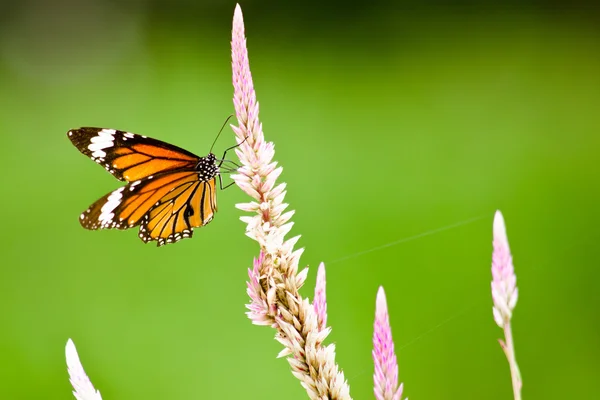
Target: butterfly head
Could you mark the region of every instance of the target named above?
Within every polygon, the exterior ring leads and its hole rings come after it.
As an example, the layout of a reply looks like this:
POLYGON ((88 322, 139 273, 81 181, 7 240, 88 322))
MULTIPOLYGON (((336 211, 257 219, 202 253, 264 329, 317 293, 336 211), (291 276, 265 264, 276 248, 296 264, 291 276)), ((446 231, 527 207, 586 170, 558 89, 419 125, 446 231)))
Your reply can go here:
POLYGON ((198 172, 200 180, 208 181, 214 177, 219 174, 219 168, 216 162, 216 157, 213 153, 209 153, 206 157, 201 157, 196 165, 196 169, 198 172))

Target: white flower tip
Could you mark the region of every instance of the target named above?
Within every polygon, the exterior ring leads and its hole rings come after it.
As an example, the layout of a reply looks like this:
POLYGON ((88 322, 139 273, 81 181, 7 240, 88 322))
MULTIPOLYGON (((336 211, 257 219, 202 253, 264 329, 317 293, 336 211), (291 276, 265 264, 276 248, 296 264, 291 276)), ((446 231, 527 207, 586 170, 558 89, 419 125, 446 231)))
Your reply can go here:
POLYGON ((508 245, 505 222, 502 213, 498 210, 497 210, 494 217, 493 226, 493 235, 495 239, 499 240, 508 245))
POLYGON ((75 346, 71 338, 69 338, 66 345, 65 354, 68 368, 80 367, 81 369, 81 364, 79 360, 78 354, 75 346))
POLYGON ((74 395, 79 400, 102 400, 100 392, 96 390, 87 376, 80 361, 76 348, 72 340, 69 338, 67 342, 65 351, 66 355, 66 360, 71 383, 74 389, 74 395))
POLYGON ((296 281, 304 283, 305 279, 306 280, 309 270, 308 266, 307 268, 302 269, 296 276, 296 281))
POLYGON ((236 5, 234 13, 234 21, 239 22, 237 23, 242 22, 243 19, 241 7, 240 7, 239 3, 236 3, 236 5))
POLYGON ((380 286, 378 290, 376 301, 376 313, 378 314, 383 313, 387 313, 387 305, 386 298, 384 290, 382 286, 380 286))
POLYGON ((293 353, 292 352, 289 348, 285 348, 279 352, 277 356, 277 358, 282 358, 287 356, 293 353))
POLYGON ((325 281, 325 266, 323 262, 321 262, 318 268, 317 275, 317 279, 325 281))

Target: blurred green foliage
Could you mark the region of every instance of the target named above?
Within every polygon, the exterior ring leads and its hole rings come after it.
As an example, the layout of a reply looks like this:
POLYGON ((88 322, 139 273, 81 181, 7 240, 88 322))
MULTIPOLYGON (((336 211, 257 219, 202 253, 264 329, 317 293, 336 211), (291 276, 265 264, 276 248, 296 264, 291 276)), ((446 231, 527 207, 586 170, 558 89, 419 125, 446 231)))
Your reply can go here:
MULTIPOLYGON (((509 369, 497 340, 503 333, 493 323, 490 292, 491 230, 494 210, 504 211, 521 295, 513 318, 516 349, 524 381, 524 398, 588 398, 599 391, 600 366, 598 264, 600 117, 600 32, 582 16, 513 11, 471 13, 381 8, 353 15, 348 25, 341 16, 323 14, 317 22, 304 15, 277 18, 243 3, 250 56, 266 137, 274 141, 292 209, 296 210, 294 234, 302 234, 303 264, 312 267, 303 295, 311 297, 317 263, 326 261, 329 316, 338 362, 348 378, 354 399, 372 398, 371 340, 376 288, 385 286, 405 394, 414 399, 511 398, 509 369), (368 253, 356 254, 404 238, 414 239, 368 253)), ((244 314, 246 270, 259 250, 246 236, 234 204, 248 200, 235 186, 219 194, 219 212, 212 224, 195 232, 195 238, 161 248, 142 244, 135 231, 84 231, 77 221, 80 211, 120 183, 77 152, 64 135, 68 129, 83 126, 111 127, 156 137, 204 156, 226 116, 233 112, 229 42, 234 3, 213 10, 210 20, 197 8, 187 15, 183 4, 165 20, 134 2, 122 8, 111 2, 96 2, 93 10, 52 5, 43 10, 14 6, 0 31, 2 211, 0 289, 0 348, 2 371, 0 399, 63 399, 71 397, 64 357, 66 339, 74 339, 88 374, 105 399, 178 399, 209 398, 304 399, 307 395, 290 373, 287 361, 274 359, 280 348, 272 329, 252 326, 244 314)), ((217 152, 235 142, 227 133, 217 142, 217 152)))

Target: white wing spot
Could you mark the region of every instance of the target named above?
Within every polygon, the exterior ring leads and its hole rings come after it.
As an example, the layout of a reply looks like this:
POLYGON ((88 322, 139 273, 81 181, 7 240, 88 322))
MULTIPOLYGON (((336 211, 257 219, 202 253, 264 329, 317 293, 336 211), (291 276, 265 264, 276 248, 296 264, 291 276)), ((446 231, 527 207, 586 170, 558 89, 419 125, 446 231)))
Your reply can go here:
POLYGON ((124 133, 124 138, 134 138, 135 135, 129 132, 124 133))
POLYGON ((90 142, 91 142, 88 146, 88 150, 92 151, 92 157, 98 158, 102 158, 106 157, 106 153, 102 150, 114 146, 114 136, 116 132, 114 129, 103 129, 99 131, 97 136, 91 138, 90 142))
POLYGON ((124 187, 122 187, 112 192, 109 196, 106 202, 102 207, 100 216, 98 217, 98 221, 104 226, 108 226, 112 221, 114 217, 114 213, 113 212, 118 206, 121 202, 122 198, 122 194, 124 187))
POLYGON ((137 185, 139 185, 141 182, 141 180, 137 180, 132 183, 131 184, 129 188, 130 191, 133 191, 137 185))

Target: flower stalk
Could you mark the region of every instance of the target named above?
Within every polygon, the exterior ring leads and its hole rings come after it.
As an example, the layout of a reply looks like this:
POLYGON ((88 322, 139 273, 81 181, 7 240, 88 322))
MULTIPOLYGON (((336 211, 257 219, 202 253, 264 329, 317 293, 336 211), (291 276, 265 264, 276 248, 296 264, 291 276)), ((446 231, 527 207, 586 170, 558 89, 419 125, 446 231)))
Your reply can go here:
POLYGON ((238 125, 232 127, 240 146, 235 150, 242 165, 232 177, 238 186, 254 200, 236 207, 253 215, 240 218, 247 224, 246 235, 258 242, 261 250, 249 272, 247 291, 251 300, 248 315, 254 324, 273 326, 277 331, 275 338, 285 347, 278 356, 286 356, 295 377, 299 379, 311 399, 350 399, 349 387, 335 360, 335 348, 333 344, 324 347, 323 342, 331 331, 323 317, 322 310, 318 313, 313 305, 299 294, 299 290, 304 284, 308 270, 298 271, 299 259, 304 249, 293 249, 300 236, 285 239, 292 227, 291 218, 294 211, 286 211, 288 204, 284 203, 286 184, 276 182, 282 171, 273 160, 274 154, 274 144, 265 140, 259 117, 259 109, 250 69, 241 7, 237 4, 234 15, 232 34, 232 63, 234 94, 234 103, 238 125))

